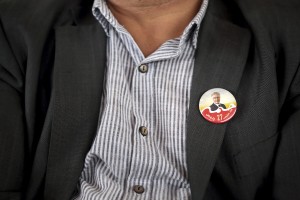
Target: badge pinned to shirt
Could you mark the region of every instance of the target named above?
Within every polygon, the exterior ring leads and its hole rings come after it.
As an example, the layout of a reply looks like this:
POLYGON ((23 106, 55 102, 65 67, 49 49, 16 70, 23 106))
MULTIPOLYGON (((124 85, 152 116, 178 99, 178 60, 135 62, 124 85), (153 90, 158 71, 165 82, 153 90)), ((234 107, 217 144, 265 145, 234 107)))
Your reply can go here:
POLYGON ((237 108, 237 103, 235 97, 228 91, 222 88, 213 88, 204 93, 201 97, 199 102, 199 106, 200 112, 205 119, 210 122, 214 123, 219 124, 227 122, 232 119, 236 112, 237 108))

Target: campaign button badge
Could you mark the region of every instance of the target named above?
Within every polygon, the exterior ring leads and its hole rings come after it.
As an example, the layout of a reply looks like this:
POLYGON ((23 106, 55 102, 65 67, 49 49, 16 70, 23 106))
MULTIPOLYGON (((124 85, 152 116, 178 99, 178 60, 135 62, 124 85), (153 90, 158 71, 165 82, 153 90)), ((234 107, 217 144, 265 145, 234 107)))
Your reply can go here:
POLYGON ((232 94, 228 91, 224 89, 220 88, 215 88, 209 90, 203 94, 201 98, 200 97, 199 106, 200 112, 204 118, 210 122, 218 124, 228 122, 235 115, 237 108, 237 104, 236 100, 232 94))

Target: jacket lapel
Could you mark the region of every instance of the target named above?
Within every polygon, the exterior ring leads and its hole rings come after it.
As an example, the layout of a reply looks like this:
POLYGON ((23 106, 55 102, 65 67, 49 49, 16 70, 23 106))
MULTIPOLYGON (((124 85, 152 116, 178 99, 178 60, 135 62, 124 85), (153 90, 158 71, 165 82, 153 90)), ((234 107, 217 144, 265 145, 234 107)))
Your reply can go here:
POLYGON ((205 191, 222 143, 226 129, 227 123, 234 123, 234 117, 231 121, 224 124, 214 124, 207 121, 201 116, 199 109, 199 101, 202 94, 208 90, 214 88, 223 88, 229 91, 235 96, 240 82, 248 54, 250 39, 250 35, 247 30, 232 24, 226 20, 220 19, 208 12, 201 26, 198 38, 198 49, 196 55, 193 75, 188 119, 187 124, 187 157, 189 180, 191 185, 192 195, 192 199, 199 200, 203 198, 205 191))
POLYGON ((101 100, 104 69, 106 65, 106 36, 100 25, 97 23, 93 25, 60 27, 56 29, 56 50, 53 79, 53 117, 48 162, 45 183, 45 191, 44 195, 45 199, 70 199, 78 181, 84 164, 85 157, 91 145, 96 134, 97 125, 101 100))

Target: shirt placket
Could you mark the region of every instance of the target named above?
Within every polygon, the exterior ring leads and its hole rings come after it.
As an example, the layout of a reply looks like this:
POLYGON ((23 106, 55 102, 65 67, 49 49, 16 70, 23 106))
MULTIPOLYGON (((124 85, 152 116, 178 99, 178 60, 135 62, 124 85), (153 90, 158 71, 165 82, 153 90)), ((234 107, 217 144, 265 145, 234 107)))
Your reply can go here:
POLYGON ((155 63, 148 62, 150 63, 141 63, 134 66, 134 70, 132 78, 132 100, 133 104, 132 107, 135 120, 133 132, 133 145, 132 158, 129 176, 128 179, 128 190, 130 190, 128 199, 150 199, 151 187, 153 177, 156 170, 157 161, 155 143, 153 135, 155 123, 154 114, 154 106, 155 101, 153 87, 153 72, 155 69, 155 63))

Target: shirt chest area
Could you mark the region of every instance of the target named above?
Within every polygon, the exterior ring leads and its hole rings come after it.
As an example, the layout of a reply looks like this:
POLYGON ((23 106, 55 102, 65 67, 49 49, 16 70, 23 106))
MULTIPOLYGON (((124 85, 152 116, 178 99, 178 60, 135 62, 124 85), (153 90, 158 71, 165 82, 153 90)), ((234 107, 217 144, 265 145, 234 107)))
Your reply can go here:
POLYGON ((131 188, 135 185, 142 185, 145 189, 145 195, 155 195, 154 191, 156 186, 163 185, 172 193, 172 198, 179 188, 186 188, 183 194, 188 195, 188 189, 186 155, 186 119, 188 112, 190 91, 194 62, 194 47, 187 45, 182 47, 180 51, 176 45, 176 41, 169 41, 149 57, 145 59, 134 44, 111 33, 107 41, 107 62, 99 121, 96 137, 86 160, 86 171, 90 168, 95 168, 98 172, 106 177, 114 177, 119 184, 127 183, 125 187, 131 188))

